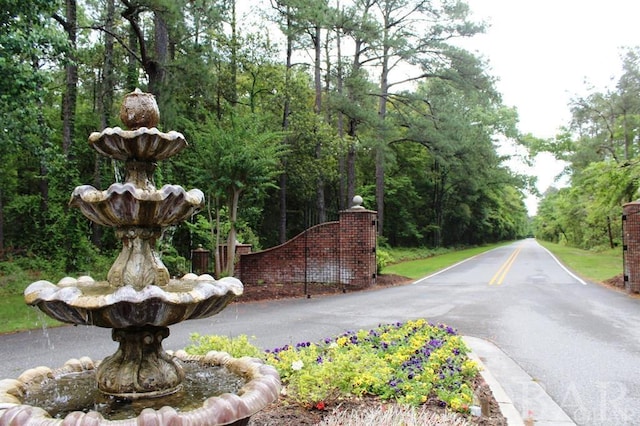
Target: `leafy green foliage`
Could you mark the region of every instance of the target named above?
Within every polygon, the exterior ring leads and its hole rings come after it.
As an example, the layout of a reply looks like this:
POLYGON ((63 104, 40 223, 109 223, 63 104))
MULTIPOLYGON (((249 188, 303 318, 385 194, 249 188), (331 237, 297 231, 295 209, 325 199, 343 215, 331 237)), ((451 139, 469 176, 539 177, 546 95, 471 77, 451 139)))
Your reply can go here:
POLYGON ((376 249, 376 271, 379 275, 385 267, 392 262, 393 262, 393 258, 390 253, 386 250, 378 246, 376 249))
POLYGON ((264 352, 251 343, 249 338, 244 334, 234 338, 230 338, 225 336, 211 335, 201 335, 197 333, 193 333, 190 338, 194 343, 184 348, 188 353, 199 355, 204 355, 211 351, 216 351, 225 352, 236 358, 245 356, 257 358, 264 358, 264 352))
MULTIPOLYGON (((112 10, 95 1, 78 1, 78 40, 70 47, 62 24, 65 4, 40 0, 8 3, 0 20, 0 185, 0 259, 42 257, 65 271, 89 270, 96 261, 120 248, 113 230, 95 226, 66 204, 75 185, 90 184, 102 190, 122 178, 117 162, 97 156, 85 139, 91 132, 118 125, 119 97, 137 86, 156 95, 161 113, 160 129, 182 131, 190 145, 184 152, 157 165, 154 184, 180 184, 204 190, 208 207, 190 223, 168 231, 160 248, 175 275, 188 269, 189 251, 201 244, 212 250, 218 242, 240 240, 261 248, 278 244, 284 216, 285 235, 291 237, 309 226, 322 200, 330 219, 348 204, 354 190, 365 198, 365 207, 374 209, 380 196, 376 160, 384 162, 384 236, 390 244, 435 247, 482 243, 521 235, 527 215, 519 193, 526 187, 522 179, 504 168, 492 142, 497 135, 516 140, 516 111, 503 105, 483 62, 474 55, 446 44, 448 35, 470 36, 483 28, 470 21, 466 3, 432 5, 405 15, 416 2, 387 2, 389 14, 405 18, 402 26, 386 29, 374 2, 356 2, 338 10, 327 1, 313 7, 298 1, 277 1, 277 20, 291 43, 285 46, 264 29, 271 24, 256 9, 234 22, 233 2, 170 1, 115 3, 112 10), (62 111, 66 66, 71 57, 78 69, 77 104, 73 112, 62 111), (414 89, 398 85, 393 70, 401 64, 412 64, 420 76, 414 89), (391 49, 390 86, 384 89, 379 79, 385 42, 391 49), (70 146, 63 149, 63 126, 73 117, 75 131, 70 146), (416 24, 418 16, 433 18, 428 28, 416 24), (301 62, 286 64, 282 57, 289 53, 301 62), (386 100, 386 114, 381 116, 381 94, 386 100), (318 45, 325 49, 319 60, 315 55, 318 45), (334 55, 341 39, 341 56, 334 55), (166 29, 166 47, 161 39, 166 29)), ((631 71, 624 85, 630 94, 635 84, 631 71)))

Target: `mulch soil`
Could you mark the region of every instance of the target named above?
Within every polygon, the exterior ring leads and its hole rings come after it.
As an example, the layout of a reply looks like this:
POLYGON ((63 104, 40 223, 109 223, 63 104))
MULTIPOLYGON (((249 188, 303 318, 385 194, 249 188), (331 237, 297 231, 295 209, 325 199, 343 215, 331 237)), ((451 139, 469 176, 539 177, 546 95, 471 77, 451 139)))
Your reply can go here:
MULTIPOLYGON (((249 426, 277 426, 290 425, 307 426, 316 425, 335 410, 361 410, 383 406, 393 403, 375 397, 355 398, 342 400, 333 407, 329 405, 322 410, 304 407, 291 403, 282 398, 251 417, 249 426)), ((315 297, 354 291, 365 291, 374 289, 408 284, 412 282, 410 278, 389 274, 378 275, 375 286, 364 289, 346 289, 333 286, 316 284, 279 286, 271 285, 265 285, 245 286, 244 294, 233 303, 243 303, 292 298, 315 297)), ((474 392, 479 400, 483 402, 483 411, 482 416, 477 417, 469 415, 464 416, 473 424, 488 426, 500 426, 507 425, 506 419, 500 411, 499 406, 490 389, 479 375, 474 382, 474 392)), ((434 401, 428 401, 426 406, 435 411, 447 410, 434 401)))
MULTIPOLYGON (((329 406, 322 410, 307 408, 281 400, 268 406, 252 416, 249 422, 249 426, 282 426, 286 425, 309 426, 316 425, 335 410, 364 410, 388 406, 394 402, 384 401, 374 397, 359 398, 346 399, 339 402, 333 407, 329 406)), ((473 425, 490 426, 508 426, 507 420, 501 413, 498 402, 494 398, 489 387, 479 375, 474 382, 474 390, 479 400, 483 402, 483 411, 481 416, 458 414, 473 425)), ((443 412, 447 410, 435 401, 427 401, 426 406, 429 410, 436 412, 443 412)), ((410 426, 419 426, 417 425, 406 425, 410 426)))

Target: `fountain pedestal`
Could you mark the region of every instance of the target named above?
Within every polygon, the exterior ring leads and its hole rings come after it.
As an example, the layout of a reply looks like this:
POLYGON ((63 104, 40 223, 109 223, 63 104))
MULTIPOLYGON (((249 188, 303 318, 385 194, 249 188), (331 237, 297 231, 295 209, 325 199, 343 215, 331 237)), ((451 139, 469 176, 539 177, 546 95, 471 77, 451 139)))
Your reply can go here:
POLYGON ((122 250, 109 271, 107 279, 110 284, 115 287, 121 287, 125 285, 130 285, 138 290, 150 285, 166 286, 169 282, 170 275, 167 269, 153 248, 163 231, 159 228, 124 227, 116 230, 116 235, 122 242, 122 250))
POLYGON ((99 389, 104 393, 121 398, 128 399, 153 398, 167 395, 178 391, 184 378, 184 373, 182 367, 174 361, 173 357, 166 354, 162 347, 162 340, 169 336, 169 328, 149 326, 137 328, 117 329, 112 330, 112 337, 114 341, 119 342, 119 348, 114 354, 104 359, 98 366, 96 377, 99 389))

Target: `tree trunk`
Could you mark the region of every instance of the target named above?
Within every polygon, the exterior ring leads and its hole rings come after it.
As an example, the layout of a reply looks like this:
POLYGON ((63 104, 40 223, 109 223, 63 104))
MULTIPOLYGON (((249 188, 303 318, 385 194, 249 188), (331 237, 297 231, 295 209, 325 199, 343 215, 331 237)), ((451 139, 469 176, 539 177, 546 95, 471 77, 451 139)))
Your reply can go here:
MULTIPOLYGON (((384 213, 384 178, 385 174, 384 169, 384 153, 382 147, 378 146, 376 149, 375 160, 376 195, 377 205, 377 209, 378 227, 377 232, 380 237, 383 233, 384 213)), ((380 141, 381 144, 384 141, 380 141)))
MULTIPOLYGON (((100 115, 101 129, 108 127, 109 120, 111 119, 113 104, 115 83, 114 76, 114 37, 111 35, 114 30, 115 0, 106 0, 104 43, 105 50, 102 71, 102 80, 99 85, 100 89, 100 94, 98 102, 98 106, 100 115)), ((101 183, 101 168, 102 156, 96 153, 94 161, 93 186, 100 189, 101 183)), ((103 227, 97 223, 91 222, 92 231, 91 236, 92 243, 97 247, 101 247, 101 241, 103 233, 103 227)))
POLYGON ((321 66, 321 30, 320 26, 316 26, 314 35, 312 39, 314 46, 314 86, 315 90, 314 111, 317 115, 321 113, 322 105, 322 89, 321 66))
POLYGON ((231 49, 230 72, 231 76, 230 89, 231 90, 230 97, 230 101, 233 108, 235 108, 238 102, 237 87, 237 75, 238 71, 237 58, 238 43, 237 36, 236 4, 236 0, 232 0, 230 5, 232 14, 231 27, 232 34, 231 41, 231 49))
MULTIPOLYGON (((350 201, 347 194, 348 183, 346 152, 345 154, 343 144, 341 146, 339 160, 339 210, 343 210, 350 207, 350 201)), ((343 71, 341 49, 341 35, 340 31, 336 31, 336 52, 337 56, 336 61, 336 90, 339 97, 342 98, 344 90, 343 71)), ((345 135, 344 128, 344 116, 342 112, 338 112, 337 119, 337 124, 338 136, 343 143, 345 135)))
POLYGON ((70 150, 73 142, 75 123, 75 113, 77 101, 77 93, 78 71, 76 58, 77 36, 77 7, 76 0, 65 0, 66 10, 65 19, 61 22, 67 35, 71 47, 67 63, 65 65, 65 92, 63 96, 62 115, 63 126, 62 129, 62 147, 64 155, 68 158, 71 156, 70 150))
POLYGON ((3 259, 4 253, 4 202, 3 198, 4 196, 4 192, 2 188, 0 186, 0 259, 3 259))
POLYGON ((154 14, 154 28, 155 32, 154 41, 154 58, 148 58, 142 62, 149 79, 149 91, 155 95, 161 111, 163 103, 162 88, 165 78, 165 69, 168 57, 169 45, 169 39, 167 25, 162 15, 157 10, 154 14))
MULTIPOLYGON (((222 270, 220 258, 220 216, 219 201, 216 197, 215 208, 216 215, 215 218, 215 227, 211 230, 212 236, 213 245, 212 249, 212 253, 214 253, 214 274, 216 278, 219 278, 222 270)), ((213 223, 211 203, 212 195, 208 196, 208 201, 209 200, 207 209, 210 223, 213 223)))
POLYGON ((139 80, 138 76, 139 64, 137 58, 133 52, 135 51, 138 45, 138 41, 136 33, 131 25, 128 32, 128 43, 131 50, 128 53, 127 57, 126 80, 126 90, 130 92, 136 89, 139 85, 139 80))
MULTIPOLYGON (((313 38, 315 54, 314 61, 314 78, 315 94, 314 111, 317 116, 320 116, 322 112, 322 89, 321 66, 322 49, 321 38, 321 28, 318 24, 315 28, 315 34, 313 38)), ((322 223, 326 222, 325 186, 324 178, 321 171, 317 179, 316 190, 316 207, 318 211, 318 222, 322 223)), ((321 162, 323 148, 321 140, 317 138, 315 150, 316 159, 321 162)))
POLYGON ((385 31, 385 43, 383 53, 381 74, 380 81, 380 94, 378 116, 380 128, 380 139, 376 145, 375 167, 376 183, 376 194, 378 218, 378 235, 382 236, 384 227, 384 190, 385 164, 384 164, 385 150, 384 129, 385 125, 388 87, 389 59, 389 49, 386 44, 386 29, 385 31))
POLYGON ((227 242, 227 259, 226 272, 228 276, 234 276, 236 241, 237 237, 236 230, 237 213, 238 209, 239 199, 241 191, 238 189, 234 189, 229 202, 230 227, 227 242))
POLYGON ((116 84, 114 76, 114 38, 111 34, 115 31, 114 30, 115 0, 106 0, 106 7, 104 41, 104 60, 102 70, 102 76, 100 96, 98 107, 100 111, 101 128, 106 128, 112 115, 113 102, 114 96, 114 88, 116 84))
MULTIPOLYGON (((291 25, 290 16, 287 12, 287 36, 286 57, 285 80, 285 96, 283 109, 282 126, 283 131, 287 131, 289 127, 289 118, 291 105, 291 101, 289 93, 289 88, 292 66, 293 38, 291 31, 291 25)), ((287 185, 286 160, 283 160, 283 168, 284 172, 280 175, 279 180, 280 185, 279 194, 279 206, 280 210, 279 215, 279 240, 281 245, 287 241, 287 185)), ((283 144, 287 144, 286 136, 283 140, 283 144)))
MULTIPOLYGON (((39 156, 39 165, 40 175, 38 178, 38 187, 40 195, 40 205, 41 221, 44 227, 44 212, 48 211, 49 191, 48 169, 45 154, 41 153, 39 156)), ((46 131, 45 119, 43 113, 44 109, 42 98, 37 101, 39 105, 37 119, 44 146, 50 145, 50 141, 46 131)))
MULTIPOLYGON (((358 122, 356 117, 349 117, 347 131, 349 138, 348 143, 346 164, 347 182, 347 205, 349 206, 355 194, 356 178, 356 151, 355 142, 357 134, 357 130, 358 122)), ((353 78, 359 78, 360 69, 362 64, 360 59, 363 48, 363 39, 355 39, 355 48, 351 72, 353 78)), ((357 100, 358 96, 355 91, 355 87, 351 87, 349 94, 349 99, 353 104, 357 104, 357 100)))
POLYGON ((613 233, 611 225, 611 217, 609 216, 607 216, 607 228, 610 245, 610 248, 613 249, 615 248, 615 245, 613 233))
POLYGON ((163 99, 162 86, 165 80, 166 64, 169 57, 169 37, 167 24, 161 12, 157 10, 153 11, 154 33, 154 54, 150 55, 147 41, 145 40, 143 31, 140 27, 139 21, 142 10, 138 5, 125 0, 120 0, 127 7, 121 14, 129 23, 129 56, 127 78, 128 89, 133 90, 138 84, 138 72, 140 63, 148 77, 148 91, 154 94, 161 110, 164 103, 163 99), (139 58, 134 54, 136 46, 141 54, 139 58))

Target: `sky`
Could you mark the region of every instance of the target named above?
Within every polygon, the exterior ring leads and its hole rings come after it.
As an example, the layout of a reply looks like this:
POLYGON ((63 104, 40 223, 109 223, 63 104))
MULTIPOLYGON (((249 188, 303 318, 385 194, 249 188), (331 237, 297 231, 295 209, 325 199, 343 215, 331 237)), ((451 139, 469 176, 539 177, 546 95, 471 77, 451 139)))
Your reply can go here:
MULTIPOLYGON (((481 55, 489 62, 490 73, 499 79, 496 86, 502 94, 504 105, 516 107, 520 118, 519 130, 543 138, 554 137, 560 127, 568 124, 570 119, 569 102, 573 97, 588 95, 591 86, 601 91, 614 86, 621 72, 622 47, 640 46, 640 0, 467 0, 475 20, 483 20, 490 24, 486 34, 478 35, 464 43, 464 47, 481 55)), ((549 155, 541 155, 533 168, 512 164, 513 169, 538 176, 538 190, 544 193, 564 166, 549 155)), ((538 199, 530 196, 526 201, 529 212, 535 214, 538 199)))

